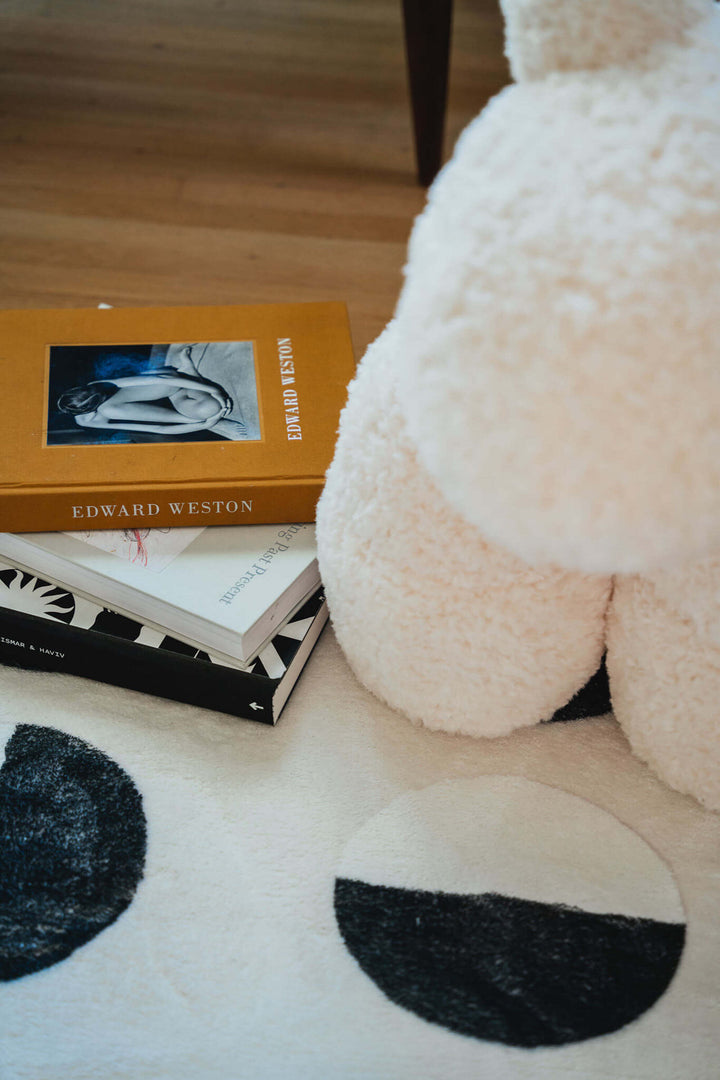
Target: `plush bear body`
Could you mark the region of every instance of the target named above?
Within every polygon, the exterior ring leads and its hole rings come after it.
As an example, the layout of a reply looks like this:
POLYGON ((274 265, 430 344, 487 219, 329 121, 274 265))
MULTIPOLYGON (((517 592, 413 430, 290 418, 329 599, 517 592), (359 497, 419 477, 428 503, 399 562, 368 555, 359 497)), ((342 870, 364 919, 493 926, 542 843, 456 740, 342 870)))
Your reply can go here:
POLYGON ((550 717, 592 676, 607 646, 614 710, 637 750, 674 785, 720 808, 720 634, 720 446, 720 16, 711 0, 505 0, 508 50, 516 83, 501 93, 463 134, 453 158, 434 185, 411 238, 405 280, 394 320, 368 352, 351 389, 317 519, 321 564, 338 638, 362 682, 417 721, 451 730, 490 736, 550 717))

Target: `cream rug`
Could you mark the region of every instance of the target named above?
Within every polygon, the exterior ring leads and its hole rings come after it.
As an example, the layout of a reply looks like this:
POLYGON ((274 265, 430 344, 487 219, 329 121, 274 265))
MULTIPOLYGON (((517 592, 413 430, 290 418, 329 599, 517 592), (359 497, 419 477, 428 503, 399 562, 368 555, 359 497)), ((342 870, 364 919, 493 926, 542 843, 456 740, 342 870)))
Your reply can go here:
POLYGON ((666 788, 635 759, 611 717, 547 724, 494 742, 417 729, 367 694, 352 677, 328 627, 276 729, 70 677, 0 668, 2 860, 0 926, 0 1075, 3 1080, 418 1080, 557 1080, 717 1080, 720 1051, 720 817, 666 788))

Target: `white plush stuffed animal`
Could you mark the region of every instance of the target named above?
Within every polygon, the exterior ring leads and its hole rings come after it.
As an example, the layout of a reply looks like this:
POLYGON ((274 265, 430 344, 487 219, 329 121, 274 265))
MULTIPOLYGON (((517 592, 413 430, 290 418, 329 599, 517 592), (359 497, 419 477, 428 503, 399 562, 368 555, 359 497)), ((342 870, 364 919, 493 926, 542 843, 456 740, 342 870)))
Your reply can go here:
POLYGON ((636 751, 674 787, 720 809, 720 11, 712 0, 503 0, 510 62, 516 82, 497 96, 462 136, 413 230, 404 286, 394 319, 368 351, 353 382, 317 518, 321 565, 338 639, 361 681, 412 719, 440 729, 489 737, 549 718, 589 679, 606 652, 614 712, 636 751))

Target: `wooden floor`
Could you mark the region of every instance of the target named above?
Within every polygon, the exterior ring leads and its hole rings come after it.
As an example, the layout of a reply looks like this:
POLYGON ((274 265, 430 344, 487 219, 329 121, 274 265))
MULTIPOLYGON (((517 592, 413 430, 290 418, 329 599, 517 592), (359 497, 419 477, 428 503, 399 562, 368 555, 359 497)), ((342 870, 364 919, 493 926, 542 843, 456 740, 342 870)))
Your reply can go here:
MULTIPOLYGON (((348 303, 357 355, 387 322, 395 304, 410 226, 426 197, 415 181, 399 0, 0 0, 0 307, 260 302, 338 298, 348 303)), ((460 130, 508 78, 502 51, 502 27, 496 0, 456 0, 446 147, 450 150, 460 130)))

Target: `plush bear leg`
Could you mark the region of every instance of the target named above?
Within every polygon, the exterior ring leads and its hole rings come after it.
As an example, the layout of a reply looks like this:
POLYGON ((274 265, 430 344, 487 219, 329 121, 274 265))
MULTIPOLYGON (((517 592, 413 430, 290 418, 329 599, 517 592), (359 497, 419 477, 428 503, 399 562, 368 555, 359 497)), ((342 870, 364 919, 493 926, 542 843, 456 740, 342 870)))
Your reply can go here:
POLYGON ((430 727, 478 735, 496 735, 548 718, 580 689, 598 668, 604 649, 604 624, 611 579, 530 566, 484 542, 476 529, 451 510, 420 464, 406 434, 393 385, 396 323, 391 325, 369 350, 350 389, 335 456, 318 509, 317 530, 321 569, 337 637, 358 679, 392 706, 430 727))
MULTIPOLYGON (((668 587, 669 577, 660 582, 637 577, 617 579, 608 619, 608 665, 613 709, 635 752, 672 787, 691 795, 712 809, 720 809, 720 648, 707 628, 688 610, 679 610, 668 587)), ((717 583, 707 582, 706 600, 711 603, 717 595, 717 583)))

